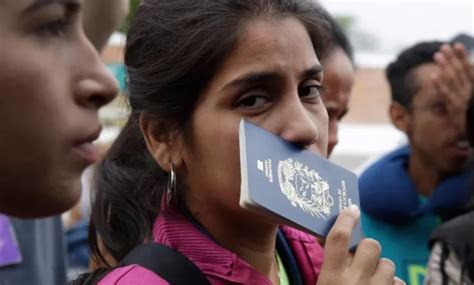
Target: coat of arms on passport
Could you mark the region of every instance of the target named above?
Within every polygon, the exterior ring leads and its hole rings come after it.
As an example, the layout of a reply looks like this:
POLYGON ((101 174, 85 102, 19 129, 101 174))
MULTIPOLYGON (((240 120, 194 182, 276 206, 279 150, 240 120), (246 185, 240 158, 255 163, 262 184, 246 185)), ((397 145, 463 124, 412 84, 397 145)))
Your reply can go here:
MULTIPOLYGON (((239 135, 241 174, 241 188, 240 203, 241 207, 266 215, 269 219, 276 220, 280 223, 296 227, 323 238, 326 236, 341 211, 352 204, 356 204, 360 207, 358 190, 357 175, 309 151, 295 145, 243 119, 240 124, 239 135)), ((353 233, 352 243, 353 247, 362 239, 363 235, 359 224, 353 233)))
POLYGON ((314 217, 320 218, 325 220, 331 215, 331 208, 334 204, 334 200, 329 191, 329 185, 327 181, 323 180, 315 170, 309 168, 301 163, 290 158, 278 162, 278 179, 282 193, 285 195, 294 207, 300 207, 304 212, 308 213, 314 217))

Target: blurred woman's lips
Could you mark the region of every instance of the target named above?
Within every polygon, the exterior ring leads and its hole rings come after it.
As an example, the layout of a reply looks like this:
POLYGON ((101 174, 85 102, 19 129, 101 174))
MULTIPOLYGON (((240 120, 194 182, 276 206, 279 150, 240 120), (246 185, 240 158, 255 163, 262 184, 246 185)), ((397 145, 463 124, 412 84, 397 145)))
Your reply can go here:
POLYGON ((93 143, 99 136, 102 128, 100 126, 97 128, 87 136, 74 145, 74 151, 86 161, 90 164, 97 162, 99 159, 99 153, 96 147, 93 143))

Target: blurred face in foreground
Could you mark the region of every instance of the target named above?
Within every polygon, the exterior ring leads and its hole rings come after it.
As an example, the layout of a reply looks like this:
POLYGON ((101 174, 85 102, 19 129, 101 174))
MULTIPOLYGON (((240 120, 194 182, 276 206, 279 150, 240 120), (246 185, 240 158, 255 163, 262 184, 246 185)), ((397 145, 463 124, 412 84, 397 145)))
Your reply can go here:
POLYGON ((84 35, 81 26, 81 0, 5 0, 0 2, 0 89, 0 120, 2 124, 0 134, 0 172, 0 213, 24 217, 35 217, 61 213, 74 205, 80 196, 80 175, 84 168, 98 159, 97 152, 91 142, 98 137, 101 127, 98 117, 98 108, 112 100, 117 92, 116 82, 103 66, 98 55, 84 35))
POLYGON ((354 82, 355 71, 352 63, 350 59, 341 47, 335 47, 330 52, 328 56, 324 59, 323 63, 325 71, 324 82, 324 90, 322 98, 328 113, 329 119, 328 153, 329 156, 338 142, 338 126, 341 119, 348 113, 348 106, 354 82))

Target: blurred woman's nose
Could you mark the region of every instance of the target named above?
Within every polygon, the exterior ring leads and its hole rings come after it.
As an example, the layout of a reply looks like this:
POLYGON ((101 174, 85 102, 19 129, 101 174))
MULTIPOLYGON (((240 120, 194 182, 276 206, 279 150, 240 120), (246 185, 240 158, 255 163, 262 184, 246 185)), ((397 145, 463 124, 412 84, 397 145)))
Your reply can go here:
POLYGON ((117 81, 101 60, 99 55, 93 47, 91 43, 88 41, 81 45, 82 49, 79 54, 82 55, 77 57, 78 62, 74 65, 77 66, 78 79, 75 86, 75 99, 78 104, 84 107, 89 108, 98 109, 113 100, 119 91, 117 81))
POLYGON ((297 101, 286 104, 281 113, 280 122, 281 122, 279 134, 284 139, 302 147, 306 147, 315 143, 320 139, 321 131, 315 121, 315 117, 306 110, 299 98, 297 101))

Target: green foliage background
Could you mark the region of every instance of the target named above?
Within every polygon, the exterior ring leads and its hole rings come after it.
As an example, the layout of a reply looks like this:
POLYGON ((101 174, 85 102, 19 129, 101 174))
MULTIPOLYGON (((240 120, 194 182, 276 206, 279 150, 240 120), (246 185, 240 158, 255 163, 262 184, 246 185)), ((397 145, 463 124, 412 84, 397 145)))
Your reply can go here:
POLYGON ((141 2, 141 0, 130 0, 130 12, 124 23, 120 29, 121 32, 126 33, 128 30, 130 26, 131 20, 134 16, 137 9, 141 2))

